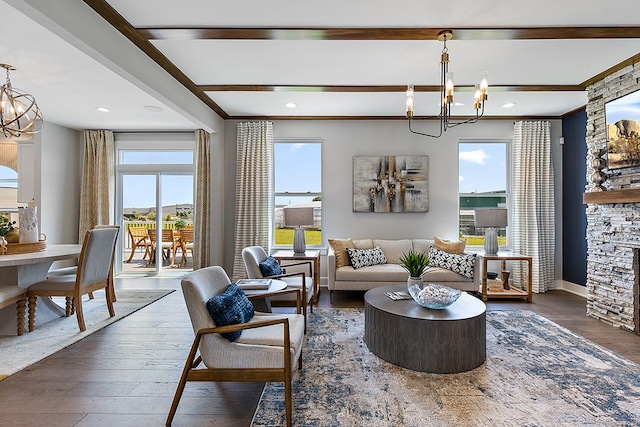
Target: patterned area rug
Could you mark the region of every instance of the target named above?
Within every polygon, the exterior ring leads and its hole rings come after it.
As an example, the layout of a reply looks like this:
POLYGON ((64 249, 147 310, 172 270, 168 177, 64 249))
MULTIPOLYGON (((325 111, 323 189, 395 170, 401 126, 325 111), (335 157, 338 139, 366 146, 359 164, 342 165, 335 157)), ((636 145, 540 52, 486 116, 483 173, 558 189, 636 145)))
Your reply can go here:
MULTIPOLYGON (((0 380, 21 370, 113 323, 175 291, 172 290, 137 290, 133 291, 119 290, 117 294, 117 300, 114 304, 115 317, 110 317, 106 305, 104 291, 94 292, 94 300, 83 300, 83 309, 85 315, 86 331, 81 333, 75 316, 63 317, 51 321, 39 326, 32 332, 26 332, 21 336, 0 336, 0 380)), ((64 306, 64 298, 54 300, 64 306)), ((25 317, 25 329, 27 326, 27 321, 25 317)))
MULTIPOLYGON (((530 311, 487 311, 487 361, 473 371, 456 374, 431 374, 412 371, 387 363, 371 353, 364 342, 364 312, 359 309, 316 309, 309 317, 308 335, 303 354, 303 371, 294 373, 293 393, 294 425, 301 426, 578 426, 640 426, 640 367, 530 311)), ((268 383, 265 388, 251 426, 285 426, 283 383, 268 383)))

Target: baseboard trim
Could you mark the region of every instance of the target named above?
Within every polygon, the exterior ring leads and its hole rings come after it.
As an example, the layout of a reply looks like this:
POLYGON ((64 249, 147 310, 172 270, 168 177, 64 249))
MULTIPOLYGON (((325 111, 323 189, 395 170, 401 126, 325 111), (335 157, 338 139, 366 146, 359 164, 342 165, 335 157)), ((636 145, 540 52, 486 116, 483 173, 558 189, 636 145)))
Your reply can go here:
POLYGON ((563 280, 556 280, 556 289, 560 289, 582 297, 586 299, 587 297, 587 290, 585 286, 580 285, 570 282, 563 280))

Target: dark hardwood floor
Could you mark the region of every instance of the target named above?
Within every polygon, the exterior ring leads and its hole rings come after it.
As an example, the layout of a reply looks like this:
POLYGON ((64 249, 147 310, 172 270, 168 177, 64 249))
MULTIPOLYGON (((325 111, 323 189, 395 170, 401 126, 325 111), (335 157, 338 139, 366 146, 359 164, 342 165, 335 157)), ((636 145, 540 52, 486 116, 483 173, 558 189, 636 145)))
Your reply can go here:
MULTIPOLYGON (((47 426, 159 426, 164 424, 193 335, 182 297, 178 291, 0 382, 0 425, 47 426)), ((263 387, 262 383, 191 383, 186 386, 173 426, 249 426, 263 387)), ((514 301, 488 301, 488 310, 529 309, 635 362, 640 364, 640 337, 585 316, 585 299, 563 291, 554 291, 544 294, 535 294, 533 303, 514 301)), ((179 278, 138 278, 116 279, 116 289, 179 289, 179 278)), ((331 304, 328 291, 324 288, 317 307, 363 307, 363 292, 335 292, 331 304)))

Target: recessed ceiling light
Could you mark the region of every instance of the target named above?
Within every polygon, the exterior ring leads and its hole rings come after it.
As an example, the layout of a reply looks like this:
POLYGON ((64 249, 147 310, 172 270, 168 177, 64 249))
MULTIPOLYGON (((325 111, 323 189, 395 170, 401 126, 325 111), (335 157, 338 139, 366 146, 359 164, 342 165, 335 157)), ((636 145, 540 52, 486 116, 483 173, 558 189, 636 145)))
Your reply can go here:
POLYGON ((286 104, 285 102, 285 106, 288 108, 295 108, 297 105, 295 103, 291 102, 287 102, 286 104))
POLYGON ((508 102, 504 104, 503 103, 503 108, 511 108, 515 106, 517 104, 514 102, 508 102))
POLYGON ((106 113, 110 112, 110 109, 105 107, 96 107, 96 111, 97 110, 101 112, 106 113))
POLYGON ((151 105, 147 105, 143 107, 147 111, 156 113, 164 111, 163 110, 163 109, 157 106, 151 105))

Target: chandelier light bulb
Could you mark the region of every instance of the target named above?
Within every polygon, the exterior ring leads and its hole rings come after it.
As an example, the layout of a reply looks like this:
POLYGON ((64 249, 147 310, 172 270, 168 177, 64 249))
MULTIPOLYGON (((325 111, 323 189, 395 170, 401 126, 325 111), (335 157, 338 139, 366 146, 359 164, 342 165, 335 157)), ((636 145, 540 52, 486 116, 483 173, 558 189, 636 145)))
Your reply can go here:
POLYGON ((445 93, 446 95, 445 101, 448 103, 454 102, 453 101, 454 86, 453 79, 453 72, 448 72, 446 75, 445 93))
POLYGON ((412 84, 410 84, 407 89, 406 94, 407 97, 406 102, 406 113, 407 117, 409 117, 413 116, 414 102, 414 88, 412 84))
POLYGON ((487 99, 488 85, 488 72, 484 70, 481 74, 480 88, 482 96, 483 101, 487 99))
POLYGON ((480 109, 481 105, 481 103, 482 93, 480 88, 480 84, 476 84, 475 86, 474 101, 474 109, 476 110, 480 109))

